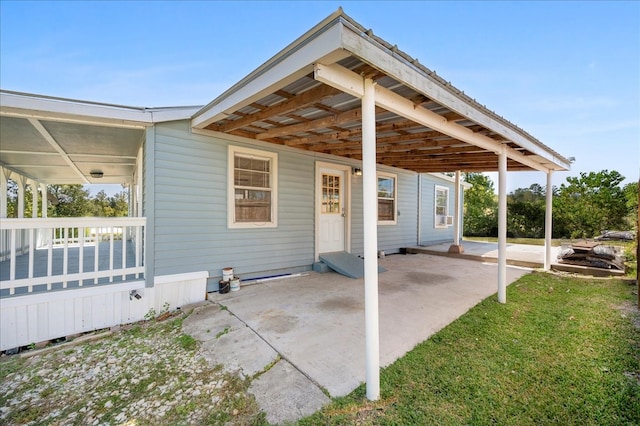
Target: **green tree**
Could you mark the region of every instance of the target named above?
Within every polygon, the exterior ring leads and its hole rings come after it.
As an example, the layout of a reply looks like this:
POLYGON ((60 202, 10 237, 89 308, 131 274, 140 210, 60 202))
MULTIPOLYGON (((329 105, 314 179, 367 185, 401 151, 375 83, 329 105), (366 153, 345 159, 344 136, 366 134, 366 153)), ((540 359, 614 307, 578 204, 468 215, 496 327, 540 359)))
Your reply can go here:
POLYGON ((481 173, 464 173, 464 180, 468 183, 472 184, 472 187, 466 190, 464 196, 464 234, 468 236, 497 236, 497 201, 492 180, 487 176, 481 173))
POLYGON ((48 212, 50 217, 78 217, 91 216, 93 212, 92 206, 90 202, 90 192, 78 183, 73 185, 49 185, 48 190, 52 200, 48 212))
POLYGON ((625 195, 619 184, 625 179, 619 172, 604 170, 599 172, 581 173, 579 177, 567 177, 567 183, 560 186, 554 199, 554 237, 587 238, 596 236, 605 230, 621 229, 625 227, 624 219, 628 212, 625 195))
POLYGON ((639 183, 631 182, 623 187, 623 192, 625 196, 625 202, 628 214, 625 218, 626 229, 634 229, 637 227, 638 209, 638 189, 639 183))
POLYGON ((127 192, 124 190, 110 197, 102 190, 95 195, 91 201, 94 216, 103 217, 123 217, 128 215, 128 204, 127 200, 128 196, 127 192))
POLYGON ((539 238, 544 237, 545 215, 545 190, 540 184, 533 184, 528 188, 519 188, 507 196, 507 231, 509 235, 516 237, 539 238))

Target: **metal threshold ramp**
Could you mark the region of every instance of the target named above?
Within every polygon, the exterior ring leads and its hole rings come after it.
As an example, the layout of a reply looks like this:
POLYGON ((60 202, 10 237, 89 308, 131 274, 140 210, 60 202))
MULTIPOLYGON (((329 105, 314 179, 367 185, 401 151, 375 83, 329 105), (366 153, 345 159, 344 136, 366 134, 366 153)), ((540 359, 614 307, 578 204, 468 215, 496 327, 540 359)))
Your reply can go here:
MULTIPOLYGON (((329 266, 333 270, 338 273, 354 279, 362 278, 364 275, 364 260, 352 254, 343 251, 341 252, 324 253, 319 255, 320 260, 329 266)), ((386 272, 385 268, 378 266, 378 272, 386 272)))

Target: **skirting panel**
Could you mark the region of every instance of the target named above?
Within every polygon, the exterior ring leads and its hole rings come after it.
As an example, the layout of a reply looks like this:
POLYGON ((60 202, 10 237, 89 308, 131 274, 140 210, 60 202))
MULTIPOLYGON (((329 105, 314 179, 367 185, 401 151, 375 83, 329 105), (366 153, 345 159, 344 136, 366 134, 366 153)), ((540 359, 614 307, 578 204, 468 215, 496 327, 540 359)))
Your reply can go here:
POLYGON ((28 295, 3 299, 0 299, 0 351, 21 347, 41 342, 143 320, 152 309, 157 315, 164 310, 174 310, 179 307, 205 300, 207 271, 195 273, 156 277, 154 288, 146 288, 143 281, 28 295), (141 298, 136 298, 130 294, 134 290, 141 298))

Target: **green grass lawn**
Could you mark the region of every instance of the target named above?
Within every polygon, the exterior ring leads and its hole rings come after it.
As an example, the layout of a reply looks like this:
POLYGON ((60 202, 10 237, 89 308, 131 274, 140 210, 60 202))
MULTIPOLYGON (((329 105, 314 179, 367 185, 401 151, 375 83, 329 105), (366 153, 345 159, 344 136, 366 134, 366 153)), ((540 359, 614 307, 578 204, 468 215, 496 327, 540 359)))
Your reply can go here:
POLYGON ((320 412, 299 422, 308 425, 325 424, 452 425, 465 424, 534 425, 640 425, 640 320, 635 302, 635 286, 624 280, 572 278, 533 272, 509 286, 507 304, 499 304, 494 297, 488 298, 458 320, 415 348, 381 373, 381 400, 374 402, 366 401, 364 384, 346 398, 339 398, 320 412))

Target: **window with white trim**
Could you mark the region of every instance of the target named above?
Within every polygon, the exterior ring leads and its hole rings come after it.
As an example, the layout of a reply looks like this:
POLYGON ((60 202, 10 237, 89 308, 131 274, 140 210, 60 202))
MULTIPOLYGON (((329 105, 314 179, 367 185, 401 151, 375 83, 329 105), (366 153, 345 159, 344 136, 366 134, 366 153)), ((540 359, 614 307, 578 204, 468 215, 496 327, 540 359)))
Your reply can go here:
POLYGON ((449 199, 449 188, 435 185, 435 190, 435 228, 443 228, 449 226, 448 213, 449 199))
POLYGON ((277 154, 269 152, 234 146, 229 146, 229 177, 228 226, 232 228, 277 227, 277 154))
POLYGON ((378 224, 397 224, 397 175, 386 173, 378 173, 377 176, 378 202, 378 224))

